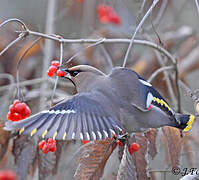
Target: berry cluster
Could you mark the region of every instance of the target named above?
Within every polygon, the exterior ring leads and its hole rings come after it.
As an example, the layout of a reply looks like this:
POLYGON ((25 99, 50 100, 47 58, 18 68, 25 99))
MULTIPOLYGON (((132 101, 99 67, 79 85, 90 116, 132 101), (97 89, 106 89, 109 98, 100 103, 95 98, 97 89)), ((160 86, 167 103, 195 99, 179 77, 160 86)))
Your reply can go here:
POLYGON ((104 24, 113 23, 111 24, 119 25, 121 22, 120 18, 117 14, 112 7, 109 6, 104 4, 100 4, 97 9, 99 21, 104 24))
POLYGON ((61 77, 65 75, 67 73, 59 69, 60 63, 59 61, 53 61, 52 60, 51 65, 48 70, 47 73, 48 76, 51 77, 55 75, 56 73, 57 75, 57 76, 61 77))
MULTIPOLYGON (((132 156, 133 152, 137 152, 139 150, 140 146, 140 145, 136 143, 132 143, 128 148, 129 153, 130 153, 132 156)), ((119 140, 118 139, 117 143, 119 147, 124 146, 124 143, 119 140)))
POLYGON ((42 153, 46 154, 50 151, 51 152, 55 152, 56 150, 56 140, 54 140, 51 138, 49 138, 47 142, 44 140, 40 141, 38 147, 39 145, 39 148, 44 152, 42 153))
POLYGON ((31 113, 31 111, 29 107, 28 107, 26 103, 23 103, 18 100, 15 100, 13 104, 11 105, 10 105, 8 114, 7 115, 7 119, 13 121, 19 121, 19 120, 27 118, 31 113))
POLYGON ((1 170, 0 173, 0 180, 17 180, 17 176, 16 175, 13 171, 9 170, 1 170))

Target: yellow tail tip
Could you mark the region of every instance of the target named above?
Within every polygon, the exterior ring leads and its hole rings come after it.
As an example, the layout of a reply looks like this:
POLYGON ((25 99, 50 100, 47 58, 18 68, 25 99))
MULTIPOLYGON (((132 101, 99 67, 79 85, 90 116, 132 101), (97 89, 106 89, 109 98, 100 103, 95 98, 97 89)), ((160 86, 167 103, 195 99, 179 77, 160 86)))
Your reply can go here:
POLYGON ((190 115, 189 120, 187 123, 187 125, 185 129, 183 131, 187 132, 188 131, 192 128, 192 125, 194 121, 195 117, 194 115, 190 115))

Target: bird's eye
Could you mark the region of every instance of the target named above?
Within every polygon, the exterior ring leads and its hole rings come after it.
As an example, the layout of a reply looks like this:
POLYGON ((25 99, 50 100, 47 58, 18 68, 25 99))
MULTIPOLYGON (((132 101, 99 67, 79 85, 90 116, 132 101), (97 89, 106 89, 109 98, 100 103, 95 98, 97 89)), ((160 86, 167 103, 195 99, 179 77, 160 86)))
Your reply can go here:
POLYGON ((71 70, 70 75, 74 77, 79 74, 80 71, 72 71, 71 70))

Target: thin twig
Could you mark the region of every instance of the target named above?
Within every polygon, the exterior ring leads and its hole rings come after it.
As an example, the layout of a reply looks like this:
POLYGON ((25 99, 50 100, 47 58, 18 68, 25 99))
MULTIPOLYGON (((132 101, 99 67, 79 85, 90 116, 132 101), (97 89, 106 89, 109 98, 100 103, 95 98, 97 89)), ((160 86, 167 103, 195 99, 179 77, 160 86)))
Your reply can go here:
MULTIPOLYGON (((50 106, 54 105, 53 104, 53 98, 55 94, 56 89, 58 80, 58 78, 60 77, 56 76, 55 84, 54 85, 53 92, 51 96, 51 105, 50 106)), ((60 43, 60 67, 62 65, 63 59, 63 43, 60 43)))
POLYGON ((164 66, 166 67, 162 67, 158 69, 149 77, 147 81, 150 82, 152 82, 155 77, 160 73, 164 71, 170 70, 174 68, 173 66, 164 66))
POLYGON ((178 71, 177 60, 176 63, 174 67, 175 67, 175 81, 177 92, 177 105, 178 109, 177 109, 180 114, 181 110, 181 100, 180 93, 179 82, 178 71))
POLYGON ((31 44, 25 51, 19 59, 17 65, 16 81, 17 85, 17 96, 19 100, 20 98, 20 92, 19 77, 19 71, 20 65, 23 59, 28 52, 38 41, 42 39, 40 36, 39 38, 38 38, 31 43, 31 44))
POLYGON ((16 22, 22 25, 22 27, 25 31, 28 30, 28 29, 25 23, 22 21, 16 18, 12 18, 14 19, 9 19, 0 24, 0 28, 11 22, 16 22))
POLYGON ((102 39, 98 39, 100 40, 98 41, 93 44, 89 45, 86 47, 82 49, 78 52, 73 55, 73 56, 63 63, 63 65, 66 64, 70 63, 73 59, 79 55, 81 54, 79 53, 81 53, 85 50, 91 47, 95 46, 104 42, 105 38, 100 38, 102 39))
MULTIPOLYGON (((55 33, 54 32, 54 28, 57 26, 54 26, 54 19, 56 11, 56 5, 57 1, 55 0, 49 0, 48 3, 46 17, 46 25, 45 29, 46 33, 51 34, 55 33)), ((54 48, 54 42, 50 41, 49 42, 46 38, 45 43, 44 52, 44 56, 42 61, 43 65, 42 70, 42 74, 43 78, 45 78, 47 77, 46 70, 48 69, 49 63, 53 56, 54 48)), ((40 89, 41 90, 40 105, 40 110, 44 109, 46 105, 45 100, 46 102, 45 91, 46 91, 48 87, 48 83, 47 82, 43 82, 40 89)), ((54 37, 52 34, 51 37, 54 37)), ((58 37, 55 38, 59 39, 58 37)))
MULTIPOLYGON (((28 28, 26 31, 20 31, 20 33, 25 32, 23 33, 27 33, 27 35, 32 35, 49 39, 59 42, 68 43, 98 43, 96 44, 105 43, 130 43, 131 41, 131 39, 109 39, 103 38, 103 41, 101 42, 98 41, 102 40, 101 38, 99 39, 68 39, 60 38, 56 36, 44 34, 39 32, 30 31, 28 28)), ((161 52, 162 53, 174 64, 175 64, 175 58, 165 49, 152 42, 144 40, 136 40, 135 38, 134 43, 137 44, 142 45, 154 48, 161 52)))
POLYGON ((23 33, 19 34, 19 36, 5 47, 0 53, 0 56, 4 54, 7 50, 19 41, 23 39, 27 34, 28 33, 23 33))
POLYGON ((144 16, 139 24, 136 28, 134 33, 129 44, 129 46, 125 55, 124 61, 123 63, 123 67, 125 67, 127 60, 129 54, 133 44, 136 34, 143 24, 148 16, 149 16, 153 9, 159 1, 160 0, 154 0, 151 6, 147 12, 144 16))
POLYGON ((194 102, 199 98, 195 95, 197 94, 191 90, 183 81, 179 80, 179 86, 181 86, 187 93, 191 98, 193 101, 194 102))
POLYGON ((199 5, 198 0, 195 0, 195 3, 197 8, 198 16, 199 14, 199 5))
POLYGON ((146 29, 144 30, 148 30, 147 31, 151 29, 153 24, 153 26, 157 26, 159 23, 166 9, 168 2, 168 0, 164 0, 161 2, 161 6, 157 15, 153 21, 152 20, 152 24, 144 28, 146 29))
POLYGON ((109 70, 108 71, 107 73, 109 73, 113 68, 113 63, 111 58, 109 54, 103 45, 101 43, 100 47, 103 52, 105 56, 106 61, 108 65, 109 66, 105 68, 109 70))
MULTIPOLYGON (((168 92, 171 100, 172 100, 174 105, 178 104, 177 103, 176 96, 175 98, 174 90, 173 90, 171 81, 169 77, 169 75, 167 71, 163 71, 163 72, 165 79, 166 84, 168 88, 168 92)), ((156 51, 154 51, 157 58, 158 62, 161 67, 165 67, 165 64, 163 60, 162 59, 161 53, 159 53, 159 52, 155 50, 156 51)), ((174 66, 175 64, 176 59, 172 56, 172 57, 173 58, 171 62, 174 66)), ((151 40, 150 36, 146 35, 146 37, 150 40, 151 40)), ((159 47, 160 47, 162 46, 156 45, 159 47)))

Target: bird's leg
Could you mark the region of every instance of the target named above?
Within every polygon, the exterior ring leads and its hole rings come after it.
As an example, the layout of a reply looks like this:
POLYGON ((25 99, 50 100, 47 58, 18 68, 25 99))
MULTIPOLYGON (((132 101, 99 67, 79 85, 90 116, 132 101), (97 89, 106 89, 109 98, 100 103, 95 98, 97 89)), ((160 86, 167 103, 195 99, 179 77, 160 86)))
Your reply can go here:
POLYGON ((125 134, 123 131, 122 134, 119 135, 114 137, 116 141, 117 140, 120 141, 122 144, 123 146, 125 144, 127 139, 128 139, 129 135, 126 131, 125 134))

